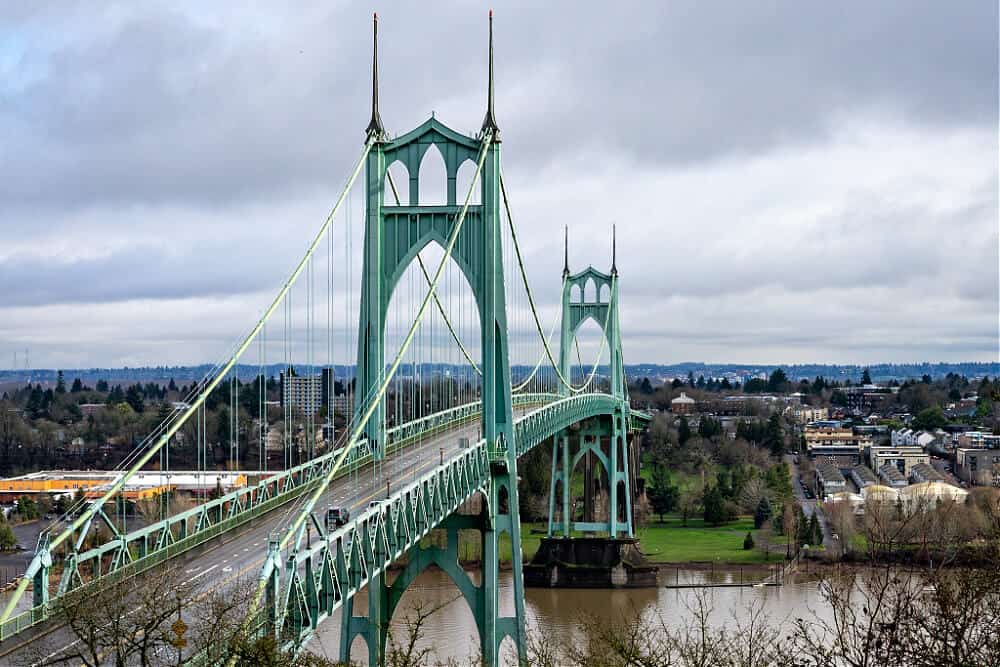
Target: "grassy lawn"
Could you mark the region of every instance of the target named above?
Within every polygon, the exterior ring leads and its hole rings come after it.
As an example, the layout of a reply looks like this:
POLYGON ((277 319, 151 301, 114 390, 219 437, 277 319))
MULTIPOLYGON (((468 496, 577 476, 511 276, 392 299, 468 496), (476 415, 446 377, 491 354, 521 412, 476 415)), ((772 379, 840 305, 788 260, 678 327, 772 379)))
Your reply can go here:
MULTIPOLYGON (((751 517, 743 517, 729 524, 717 527, 709 526, 700 518, 689 519, 687 527, 683 525, 679 517, 669 515, 664 523, 652 523, 637 531, 641 549, 652 563, 711 562, 733 564, 750 564, 781 561, 782 557, 780 553, 772 553, 768 561, 757 548, 748 551, 743 549, 743 541, 748 531, 756 535, 751 517)), ((529 561, 537 550, 543 534, 533 534, 532 529, 545 529, 546 523, 522 523, 521 534, 523 558, 525 562, 529 561)), ((463 558, 469 560, 478 558, 479 553, 478 542, 472 535, 462 535, 460 551, 463 558)), ((510 563, 510 541, 508 535, 503 534, 499 546, 501 563, 510 563)), ((777 549, 784 542, 780 536, 772 536, 773 544, 777 549)))
MULTIPOLYGON (((652 562, 662 563, 699 562, 709 562, 743 564, 767 562, 759 549, 743 550, 743 541, 747 532, 755 533, 752 517, 743 517, 729 524, 716 527, 706 525, 702 519, 689 519, 687 526, 682 525, 680 517, 670 517, 663 523, 652 523, 637 531, 641 549, 652 562)), ((781 560, 779 555, 771 554, 770 562, 781 560)))

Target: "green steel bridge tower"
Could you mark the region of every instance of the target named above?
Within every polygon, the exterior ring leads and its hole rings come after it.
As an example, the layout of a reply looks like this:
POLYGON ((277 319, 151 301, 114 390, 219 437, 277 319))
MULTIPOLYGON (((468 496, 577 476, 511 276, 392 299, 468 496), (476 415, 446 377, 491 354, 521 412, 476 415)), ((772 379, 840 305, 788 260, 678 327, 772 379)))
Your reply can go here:
MULTIPOLYGON (((471 287, 479 317, 482 355, 482 431, 490 461, 488 492, 481 517, 448 517, 448 546, 444 553, 432 548, 411 550, 408 568, 388 587, 383 573, 368 580, 368 616, 353 617, 353 597, 346 602, 342 611, 341 658, 348 661, 352 639, 360 633, 368 644, 369 664, 381 664, 389 620, 410 579, 433 562, 453 577, 472 609, 479 629, 482 655, 489 665, 496 665, 500 643, 510 635, 524 659, 524 601, 520 549, 513 549, 515 616, 499 617, 499 539, 506 532, 512 544, 520 544, 517 487, 517 469, 502 256, 501 252, 500 141, 493 106, 493 53, 491 13, 490 26, 488 106, 479 137, 469 137, 452 130, 433 117, 393 141, 386 138, 378 108, 377 53, 373 61, 372 116, 366 132, 374 141, 366 163, 366 210, 356 384, 359 395, 374 394, 385 378, 385 322, 392 294, 407 267, 428 244, 436 242, 444 248, 455 234, 453 257, 471 287), (419 173, 425 152, 435 145, 444 158, 447 176, 446 205, 430 206, 419 203, 419 173), (481 586, 473 586, 465 573, 457 569, 457 529, 478 528, 482 535, 483 572, 481 586), (485 141, 489 137, 479 183, 481 205, 467 205, 462 228, 454 234, 463 207, 458 203, 457 174, 464 161, 476 162, 485 141), (410 206, 388 205, 386 188, 388 168, 398 161, 407 169, 410 206)), ((382 459, 386 428, 384 403, 369 418, 365 429, 375 460, 382 459)), ((358 420, 364 406, 358 406, 358 420)))

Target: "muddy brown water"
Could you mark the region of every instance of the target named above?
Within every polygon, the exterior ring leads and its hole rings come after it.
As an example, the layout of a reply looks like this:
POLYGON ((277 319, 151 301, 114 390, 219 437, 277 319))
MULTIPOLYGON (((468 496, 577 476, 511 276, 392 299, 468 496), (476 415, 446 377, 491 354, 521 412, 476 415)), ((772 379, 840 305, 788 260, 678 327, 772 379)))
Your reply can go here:
MULTIPOLYGON (((606 590, 588 589, 526 589, 525 606, 529 631, 558 642, 586 640, 580 614, 587 614, 599 621, 615 621, 638 613, 661 617, 669 624, 681 624, 689 617, 696 590, 708 591, 712 604, 711 622, 720 626, 733 624, 733 615, 746 610, 749 605, 760 604, 773 623, 789 624, 797 617, 812 618, 814 612, 826 616, 815 575, 807 573, 798 574, 779 587, 721 587, 701 589, 671 589, 664 586, 677 583, 731 584, 740 582, 740 568, 710 570, 674 568, 661 570, 659 588, 606 590)), ((413 615, 414 605, 442 606, 428 621, 419 645, 431 648, 433 660, 442 662, 451 659, 467 665, 478 652, 478 634, 472 613, 446 574, 435 569, 421 574, 406 592, 392 620, 391 632, 400 639, 407 638, 406 618, 413 615)), ((336 660, 339 656, 340 614, 325 622, 309 646, 310 650, 336 660)), ((501 613, 511 615, 513 608, 511 572, 501 572, 501 613)), ((353 647, 352 660, 367 665, 365 641, 358 636, 353 647)), ((767 572, 744 570, 743 581, 767 577, 767 572)), ((514 656, 509 640, 504 643, 504 665, 514 656)), ((366 595, 362 594, 356 603, 356 614, 363 612, 366 595)), ((478 585, 477 572, 471 577, 478 585)))

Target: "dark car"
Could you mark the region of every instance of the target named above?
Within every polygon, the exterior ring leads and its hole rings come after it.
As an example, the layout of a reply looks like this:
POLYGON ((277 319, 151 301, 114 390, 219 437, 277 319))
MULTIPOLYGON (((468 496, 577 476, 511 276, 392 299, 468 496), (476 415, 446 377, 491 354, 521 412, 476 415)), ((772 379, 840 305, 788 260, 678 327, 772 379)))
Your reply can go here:
POLYGON ((342 526, 349 521, 350 517, 349 510, 345 508, 332 507, 327 510, 326 521, 328 530, 329 529, 342 526))

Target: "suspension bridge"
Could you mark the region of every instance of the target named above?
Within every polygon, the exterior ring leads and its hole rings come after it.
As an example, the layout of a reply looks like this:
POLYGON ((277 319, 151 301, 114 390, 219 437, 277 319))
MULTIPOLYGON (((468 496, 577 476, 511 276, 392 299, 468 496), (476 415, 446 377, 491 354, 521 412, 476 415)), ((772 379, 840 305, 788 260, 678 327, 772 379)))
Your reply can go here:
MULTIPOLYGON (((632 486, 635 453, 628 438, 650 418, 630 408, 622 357, 617 268, 612 244, 610 271, 570 271, 567 248, 562 269, 561 310, 545 328, 527 274, 502 168, 500 130, 494 114, 493 31, 490 14, 487 106, 480 130, 472 136, 456 132, 433 116, 412 131, 390 138, 379 112, 377 18, 374 33, 371 113, 362 150, 334 206, 290 276, 251 329, 163 423, 122 463, 117 481, 95 499, 79 501, 40 535, 34 558, 0 614, 0 654, 8 655, 47 632, 61 597, 134 577, 179 558, 192 578, 221 587, 250 572, 258 583, 245 625, 250 634, 274 636, 283 648, 302 651, 323 623, 340 611, 339 658, 348 661, 355 638, 363 638, 371 666, 382 662, 389 623, 406 589, 431 564, 448 574, 475 617, 484 663, 497 666, 503 641, 510 638, 522 663, 526 649, 517 459, 540 445, 552 447, 548 534, 570 538, 575 533, 633 537, 632 486), (140 470, 155 468, 169 476, 171 450, 185 433, 196 448, 199 471, 213 466, 206 405, 224 394, 229 406, 227 436, 230 466, 251 462, 255 471, 247 485, 178 511, 166 500, 157 519, 130 530, 114 508, 127 481, 140 470), (607 491, 607 511, 571 507, 570 481, 580 460, 598 463, 607 491), (499 577, 500 541, 505 533, 511 542, 513 615, 501 614, 499 577), (459 531, 478 530, 482 569, 477 584, 459 564, 459 531), (444 163, 443 203, 428 203, 424 161, 435 152, 444 163), (601 328, 594 361, 582 361, 577 332, 589 321, 601 328), (277 361, 283 365, 280 406, 269 400, 264 369, 277 361), (357 351, 353 379, 335 377, 335 358, 357 351), (353 191, 363 172, 363 215, 353 215, 353 191), (327 508, 348 509, 350 518, 339 526, 325 520, 327 508), (312 399, 295 401, 286 391, 295 377, 312 399), (354 223, 364 227, 360 247, 354 248, 354 223), (444 542, 423 540, 433 529, 446 535, 444 542), (356 615, 355 599, 366 594, 365 613, 356 615), (342 418, 339 424, 331 398, 339 395, 342 418), (351 286, 360 259, 360 293, 351 286), (281 452, 281 466, 268 463, 275 448, 281 452), (558 355, 550 343, 559 328, 558 355)), ((193 664, 225 664, 230 659, 223 648, 182 657, 193 664)))

